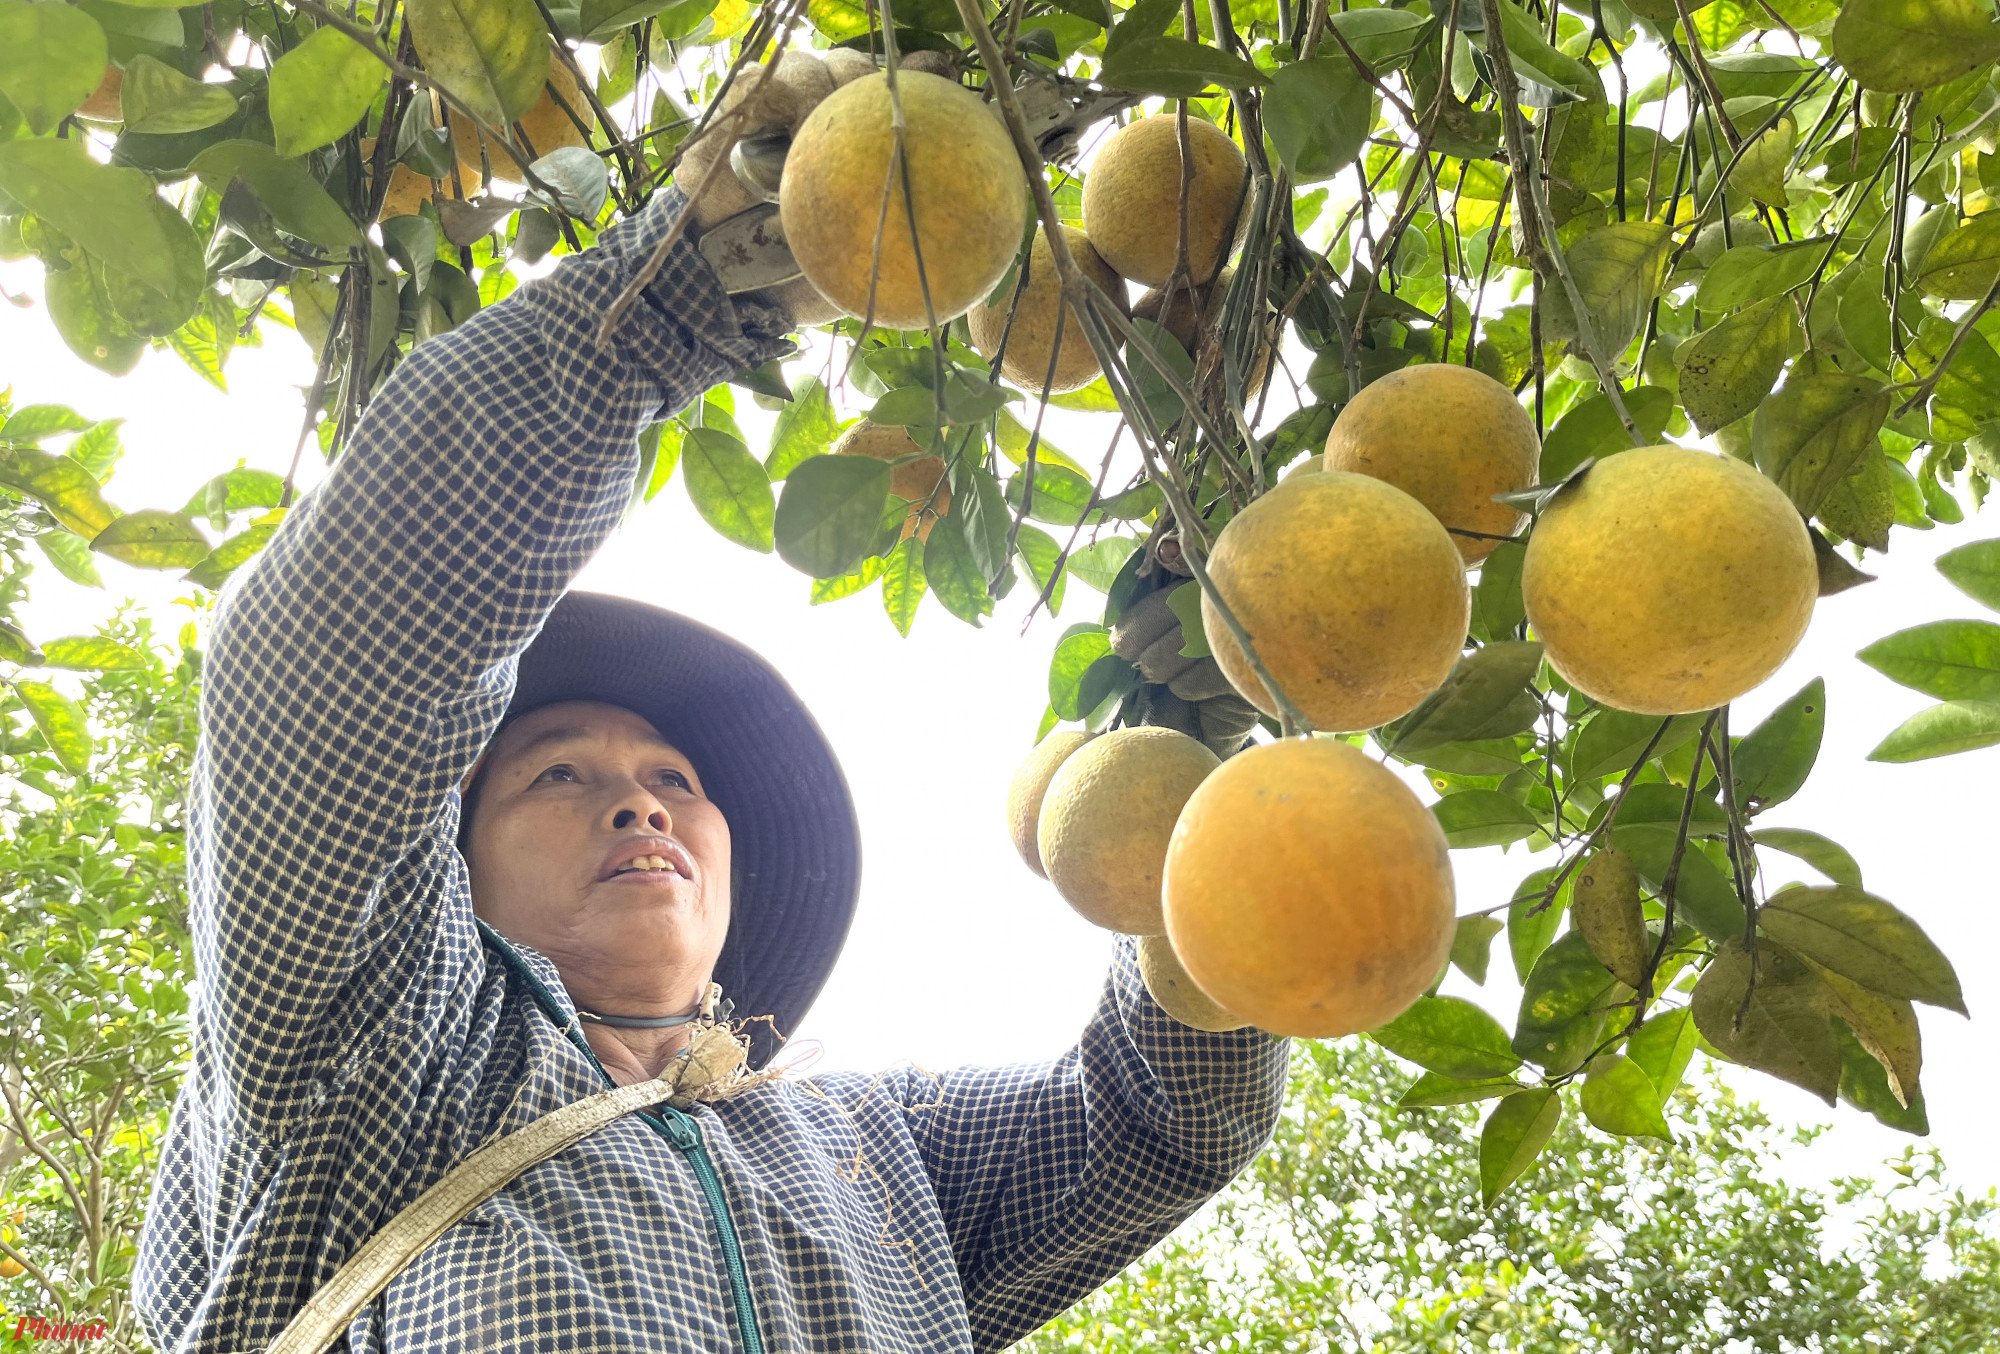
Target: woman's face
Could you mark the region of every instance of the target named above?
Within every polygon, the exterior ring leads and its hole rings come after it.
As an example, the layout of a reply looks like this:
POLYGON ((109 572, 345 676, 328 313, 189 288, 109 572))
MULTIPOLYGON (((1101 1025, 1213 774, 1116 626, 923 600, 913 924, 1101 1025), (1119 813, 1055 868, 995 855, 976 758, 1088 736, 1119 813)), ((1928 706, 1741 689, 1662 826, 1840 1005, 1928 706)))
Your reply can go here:
POLYGON ((608 1007, 640 1015, 688 1009, 708 982, 730 918, 730 830, 720 810, 704 796, 699 776, 689 760, 640 716, 615 705, 575 700, 541 707, 508 726, 488 751, 467 841, 474 912, 503 934, 536 949, 554 961, 580 1002, 667 1004, 659 1011, 608 1007))

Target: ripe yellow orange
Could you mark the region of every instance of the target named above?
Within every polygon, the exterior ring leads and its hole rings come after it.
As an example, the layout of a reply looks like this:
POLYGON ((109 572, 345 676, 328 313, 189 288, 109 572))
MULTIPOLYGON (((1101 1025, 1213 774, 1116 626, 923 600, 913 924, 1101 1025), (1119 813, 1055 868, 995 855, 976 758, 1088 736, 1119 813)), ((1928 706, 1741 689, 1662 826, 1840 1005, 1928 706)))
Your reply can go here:
POLYGON ((25 1266, 17 1260, 10 1256, 0 1256, 0 1279, 7 1279, 17 1277, 26 1272, 25 1266))
MULTIPOLYGON (((589 127, 595 127, 595 114, 562 60, 550 60, 547 83, 563 101, 559 106, 547 88, 519 121, 518 129, 508 128, 536 158, 563 147, 589 145, 589 139, 564 108, 563 104, 589 127)), ((486 138, 469 119, 454 111, 451 116, 452 139, 467 198, 476 195, 481 181, 481 143, 486 138)), ((523 181, 521 168, 513 156, 497 144, 488 144, 487 152, 494 177, 516 182, 523 181)))
POLYGON ((1027 214, 1026 179, 1006 130, 976 94, 949 80, 917 71, 902 71, 897 82, 904 119, 904 156, 917 226, 913 241, 903 175, 894 172, 894 137, 887 75, 863 76, 839 87, 815 107, 793 136, 780 189, 781 223, 793 254, 809 283, 843 312, 889 328, 916 329, 957 318, 983 299, 1001 279, 1019 249, 1027 214))
POLYGON ((1499 542, 1484 538, 1513 535, 1524 519, 1516 508, 1494 501, 1494 495, 1517 492, 1536 484, 1541 445, 1532 418, 1506 387, 1477 369, 1446 363, 1427 363, 1391 372, 1368 385, 1343 408, 1329 435, 1325 453, 1326 468, 1370 475, 1397 486, 1417 499, 1449 529, 1479 534, 1452 536, 1467 566, 1483 561, 1499 542))
MULTIPOLYGON (((990 360, 1005 342, 1001 365, 1003 377, 1032 394, 1080 390, 1103 372, 1073 309, 1062 302, 1061 283, 1044 229, 1038 229, 1028 260, 1028 275, 1017 302, 1012 288, 1003 292, 993 306, 980 302, 965 316, 973 345, 990 360), (1062 315, 1062 332, 1058 351, 1056 331, 1058 313, 1062 315), (1051 353, 1055 359, 1051 378, 1051 353)), ((1122 305, 1123 281, 1099 256, 1081 229, 1064 225, 1064 239, 1081 270, 1122 305)))
POLYGON ((1749 691, 1774 673, 1801 640, 1810 621, 1819 585, 1814 552, 1804 521, 1784 493, 1754 468, 1733 458, 1679 447, 1661 446, 1623 452, 1601 461, 1542 511, 1523 564, 1523 594, 1528 620, 1552 667, 1576 688, 1607 705, 1640 714, 1668 716, 1715 708, 1749 691))
POLYGON ((1224 1032, 1244 1028, 1249 1022, 1224 1009, 1210 998, 1193 982, 1165 936, 1147 936, 1139 939, 1137 945, 1138 965, 1144 985, 1163 1010, 1183 1025, 1210 1032, 1224 1032))
MULTIPOLYGON (((1206 567, 1277 685, 1317 729, 1335 731, 1372 728, 1408 712, 1443 681, 1463 650, 1471 600, 1461 556, 1438 520, 1409 494, 1381 480, 1343 471, 1288 477, 1233 518, 1218 536, 1206 567)), ((1269 715, 1279 710, 1205 592, 1201 612, 1211 650, 1236 690, 1269 715)))
MULTIPOLYGON (((949 513, 951 498, 944 461, 936 455, 923 455, 921 459, 905 462, 892 468, 890 494, 911 503, 911 512, 902 529, 901 540, 914 535, 926 541, 935 522, 949 513)), ((865 455, 888 463, 925 452, 902 426, 877 425, 864 419, 847 430, 831 447, 832 454, 865 455)))
POLYGON ((1010 836, 1023 861, 1037 875, 1048 878, 1038 848, 1037 835, 1041 806, 1049 785, 1062 763, 1089 740, 1090 735, 1080 730, 1055 730, 1044 737, 1021 763, 1009 785, 1006 810, 1010 836))
POLYGON ((1169 839, 1180 811, 1197 786, 1220 764, 1216 754, 1191 736, 1164 727, 1142 726, 1120 729, 1091 740, 1062 763, 1042 800, 1037 845, 1050 882, 1077 912, 1096 925, 1135 936, 1161 934, 1161 880, 1169 839))
MULTIPOLYGON (((1169 280, 1178 261, 1182 168, 1176 115, 1162 114, 1131 122, 1108 139, 1091 164, 1080 198, 1085 229, 1107 263, 1125 277, 1146 287, 1163 287, 1169 280)), ((1199 285, 1210 280, 1227 257, 1238 234, 1248 182, 1245 158, 1226 132, 1193 115, 1187 123, 1194 170, 1188 193, 1188 252, 1191 280, 1199 285)))
POLYGON ((1175 826, 1166 861, 1163 916, 1174 951, 1201 991, 1227 1010, 1274 1034, 1327 1039, 1377 1027, 1405 1011, 1435 981, 1448 957, 1454 932, 1455 893, 1448 845, 1434 816, 1395 774, 1344 741, 1309 737, 1252 747, 1230 759, 1194 792, 1175 826))

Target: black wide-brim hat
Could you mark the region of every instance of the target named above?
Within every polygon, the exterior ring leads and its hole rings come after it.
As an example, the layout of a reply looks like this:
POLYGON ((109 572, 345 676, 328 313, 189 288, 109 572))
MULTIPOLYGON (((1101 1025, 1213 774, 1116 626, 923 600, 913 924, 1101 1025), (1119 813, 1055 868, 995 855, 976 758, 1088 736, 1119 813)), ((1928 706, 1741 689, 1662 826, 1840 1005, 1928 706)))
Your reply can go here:
POLYGON ((582 700, 609 703, 639 714, 692 762, 708 799, 722 811, 730 831, 734 888, 730 924, 714 975, 751 1037, 751 1063, 761 1067, 796 1029, 833 968, 850 927, 859 887, 860 834, 851 796, 833 749, 799 697, 767 661, 737 641, 686 617, 623 597, 571 591, 557 603, 540 634, 521 655, 515 692, 501 724, 555 702, 582 700))

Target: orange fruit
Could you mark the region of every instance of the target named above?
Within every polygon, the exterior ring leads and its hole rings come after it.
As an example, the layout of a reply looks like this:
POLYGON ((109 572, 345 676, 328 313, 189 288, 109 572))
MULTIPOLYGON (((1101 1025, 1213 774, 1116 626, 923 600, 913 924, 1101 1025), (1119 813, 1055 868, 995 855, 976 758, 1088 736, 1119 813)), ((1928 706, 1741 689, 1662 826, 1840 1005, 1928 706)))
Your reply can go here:
POLYGON ((906 175, 892 172, 895 142, 886 74, 867 75, 839 87, 816 106, 794 133, 779 192, 784 235, 804 276, 826 299, 846 313, 888 328, 917 329, 956 318, 987 297, 1019 252, 1027 217, 1026 176, 1006 130, 976 93, 938 76, 907 69, 898 75, 906 175), (915 239, 905 185, 914 199, 915 239))
POLYGON ((78 116, 88 120, 103 122, 118 122, 122 120, 122 70, 116 65, 108 65, 98 87, 76 110, 78 116))
POLYGON ((1119 729, 1091 740, 1062 763, 1043 798, 1038 826, 1038 849, 1048 877, 1066 902, 1093 924, 1129 935, 1161 934, 1161 879, 1169 840, 1183 805, 1201 782, 1221 764, 1215 753, 1192 737, 1167 727, 1142 726, 1119 729))
MULTIPOLYGON (((1044 230, 1038 228, 1028 261, 1028 277, 1016 303, 1014 288, 1005 289, 991 307, 982 301, 966 314, 972 345, 990 360, 1005 342, 1001 366, 1003 377, 1032 394, 1072 392, 1091 383, 1103 372, 1073 308, 1064 304, 1058 272, 1044 230), (1058 314, 1062 315, 1062 332, 1058 351, 1056 328, 1058 314), (1055 359, 1051 378, 1051 353, 1055 359)), ((1118 303, 1123 304, 1123 281, 1099 256, 1081 229, 1063 226, 1065 240, 1080 269, 1118 303)))
POLYGON ((1444 363, 1428 363, 1393 371, 1368 385, 1344 407, 1330 431, 1325 450, 1326 469, 1366 474, 1391 483, 1417 499, 1447 527, 1478 534, 1451 536, 1467 566, 1481 562, 1500 542, 1480 537, 1510 536, 1518 530, 1525 516, 1512 506, 1494 501, 1494 495, 1521 491, 1536 483, 1541 445, 1532 418, 1503 384, 1473 368, 1444 363))
POLYGON ((1448 957, 1455 929, 1455 893, 1448 845, 1433 814, 1395 774, 1344 741, 1309 737, 1256 746, 1239 753, 1203 782, 1182 811, 1168 847, 1163 890, 1165 926, 1174 951, 1200 990, 1221 1007, 1274 1034, 1326 1039, 1375 1028, 1407 1010, 1437 978, 1448 957))
POLYGON ((1717 708, 1761 684, 1788 658, 1808 628, 1818 592, 1817 565, 1805 523, 1785 493, 1755 468, 1733 458, 1671 445, 1625 451, 1602 460, 1543 509, 1525 553, 1522 582, 1527 618, 1551 666, 1577 689, 1608 706, 1640 714, 1666 716, 1717 708))
POLYGON ((1158 1005, 1178 1022, 1191 1028, 1212 1032, 1224 1032, 1243 1028, 1250 1023, 1224 1009, 1210 998, 1195 984, 1174 952, 1167 936, 1148 936, 1138 939, 1137 960, 1143 983, 1158 1005))
POLYGON ((1010 836, 1023 861, 1037 875, 1048 878, 1038 849, 1037 836, 1041 806, 1049 785, 1064 761, 1087 742, 1091 735, 1080 730, 1054 730, 1041 740, 1017 769, 1008 789, 1007 814, 1010 836))
MULTIPOLYGON (((508 128, 536 158, 567 146, 588 146, 589 138, 546 88, 537 102, 519 119, 519 129, 508 128)), ((471 120, 454 110, 450 118, 454 151, 459 161, 466 197, 476 196, 481 179, 481 143, 486 139, 471 120)), ((586 126, 595 126, 594 112, 565 65, 558 59, 550 60, 547 83, 586 126)), ((498 144, 489 144, 488 153, 494 177, 522 182, 522 171, 516 160, 498 144)))
MULTIPOLYGON (((1162 287, 1169 281, 1178 260, 1182 168, 1176 115, 1162 114, 1133 121, 1109 138, 1092 162, 1080 196, 1084 228, 1107 263, 1125 277, 1146 287, 1162 287)), ((1188 255, 1191 280, 1198 285, 1210 281, 1232 249, 1240 228, 1248 181, 1244 156, 1226 132, 1199 117, 1189 116, 1188 137, 1194 168, 1188 191, 1188 255)))
MULTIPOLYGON (((1372 728, 1409 712, 1444 680, 1463 650, 1471 601, 1462 558, 1438 520, 1409 494, 1381 480, 1357 474, 1329 471, 1288 477, 1236 515, 1217 536, 1207 567, 1216 588, 1247 632, 1266 670, 1315 728, 1334 731, 1372 728)), ((1216 659, 1237 691, 1269 715, 1279 710, 1206 592, 1201 604, 1205 634, 1216 659)))

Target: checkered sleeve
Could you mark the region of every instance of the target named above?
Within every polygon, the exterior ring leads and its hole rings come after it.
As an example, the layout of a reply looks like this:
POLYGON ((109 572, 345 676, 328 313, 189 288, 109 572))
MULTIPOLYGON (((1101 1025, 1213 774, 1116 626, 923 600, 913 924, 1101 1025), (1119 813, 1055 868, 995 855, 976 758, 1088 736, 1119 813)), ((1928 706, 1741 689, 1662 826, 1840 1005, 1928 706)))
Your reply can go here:
POLYGON ((1147 993, 1138 971, 1134 941, 1122 937, 1102 998, 1078 1045, 1051 1064, 916 1075, 905 1086, 911 1126, 941 1209, 963 1286, 976 1349, 1001 1350, 1022 1338, 1140 1256, 1231 1180, 1267 1142, 1281 1104, 1289 1042, 1252 1029, 1220 1034, 1197 1032, 1168 1016, 1147 993))
POLYGON ((592 339, 601 316, 686 201, 673 191, 552 273, 411 352, 379 392, 326 482, 296 507, 261 557, 234 579, 218 607, 203 695, 202 732, 191 793, 190 872, 197 960, 205 996, 196 1018, 244 1128, 272 1135, 319 1093, 363 1028, 386 1020, 418 968, 474 964, 470 919, 443 916, 466 905, 447 831, 456 814, 456 787, 506 707, 517 657, 629 502, 639 430, 735 370, 784 352, 782 312, 730 302, 708 266, 684 239, 607 348, 592 339))

